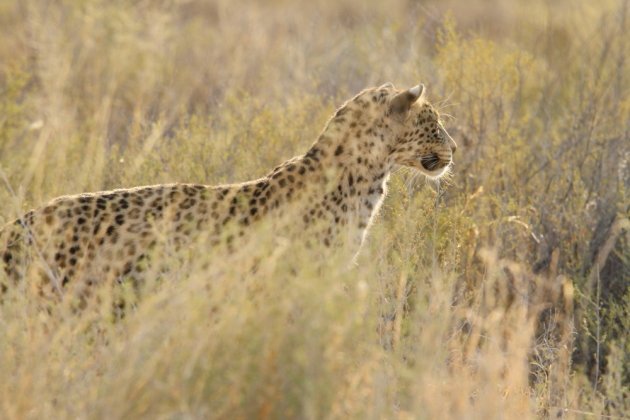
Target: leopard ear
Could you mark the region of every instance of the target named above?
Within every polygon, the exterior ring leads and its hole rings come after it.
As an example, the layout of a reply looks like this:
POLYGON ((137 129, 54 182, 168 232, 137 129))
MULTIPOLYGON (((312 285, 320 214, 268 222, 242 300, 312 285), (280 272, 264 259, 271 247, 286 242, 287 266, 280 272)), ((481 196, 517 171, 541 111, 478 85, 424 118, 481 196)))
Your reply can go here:
POLYGON ((382 89, 393 89, 395 88, 393 84, 390 82, 386 82, 388 83, 385 83, 378 88, 379 90, 382 89))
POLYGON ((394 114, 406 114, 414 103, 424 95, 425 89, 423 84, 420 84, 396 95, 391 99, 390 104, 390 112, 394 114))

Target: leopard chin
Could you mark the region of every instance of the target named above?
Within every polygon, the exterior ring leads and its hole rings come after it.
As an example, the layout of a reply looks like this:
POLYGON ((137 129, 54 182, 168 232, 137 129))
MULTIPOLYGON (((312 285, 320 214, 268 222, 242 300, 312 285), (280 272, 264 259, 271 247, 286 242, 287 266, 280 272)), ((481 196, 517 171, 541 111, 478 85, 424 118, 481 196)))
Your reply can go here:
POLYGON ((438 174, 442 174, 448 167, 452 163, 452 159, 444 159, 440 157, 437 153, 430 153, 425 155, 420 158, 420 166, 424 173, 433 176, 438 176, 438 174))
POLYGON ((420 163, 419 168, 421 172, 432 179, 436 179, 440 177, 446 173, 452 162, 451 158, 447 160, 442 158, 436 153, 431 153, 420 158, 420 163))

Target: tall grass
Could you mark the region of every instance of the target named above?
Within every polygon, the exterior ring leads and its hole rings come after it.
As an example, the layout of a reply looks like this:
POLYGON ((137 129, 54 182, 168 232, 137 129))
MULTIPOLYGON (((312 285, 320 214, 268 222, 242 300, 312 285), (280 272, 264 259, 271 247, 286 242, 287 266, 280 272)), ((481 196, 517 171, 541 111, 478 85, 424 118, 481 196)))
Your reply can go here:
POLYGON ((9 293, 0 307, 0 418, 505 418, 627 416, 630 411, 630 309, 627 193, 630 126, 628 0, 491 2, 258 1, 5 0, 0 7, 0 224, 57 195, 164 182, 226 183, 254 178, 309 146, 337 105, 364 87, 390 81, 401 87, 423 82, 459 146, 452 177, 437 186, 403 170, 393 175, 388 199, 354 268, 336 256, 316 259, 262 225, 254 241, 231 256, 208 255, 201 243, 183 256, 161 256, 172 270, 147 284, 142 301, 121 321, 111 322, 110 290, 103 290, 102 304, 78 314, 27 297, 28 278, 9 293))

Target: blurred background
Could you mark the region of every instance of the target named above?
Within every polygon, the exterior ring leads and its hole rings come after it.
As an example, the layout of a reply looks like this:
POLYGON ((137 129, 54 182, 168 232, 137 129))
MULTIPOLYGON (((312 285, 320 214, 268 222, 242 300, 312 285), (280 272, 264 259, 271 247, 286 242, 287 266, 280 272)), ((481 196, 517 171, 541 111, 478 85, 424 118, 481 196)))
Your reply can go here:
MULTIPOLYGON (((392 82, 401 89, 422 82, 459 147, 452 175, 438 187, 401 170, 392 178, 390 194, 362 256, 365 265, 356 276, 335 272, 317 290, 292 297, 314 311, 297 312, 290 337, 281 326, 287 320, 275 312, 262 316, 256 308, 240 325, 254 337, 267 327, 289 341, 251 341, 253 347, 243 348, 233 336, 214 331, 238 359, 256 360, 249 373, 227 382, 241 386, 223 406, 203 409, 209 389, 224 390, 226 379, 199 368, 197 377, 148 368, 165 388, 142 388, 147 404, 127 405, 113 374, 101 385, 87 385, 77 378, 89 371, 92 359, 116 373, 123 350, 156 344, 142 339, 150 327, 157 337, 169 336, 164 328, 191 332, 177 353, 165 352, 155 365, 220 350, 195 346, 195 334, 177 324, 153 325, 138 315, 138 334, 110 332, 118 347, 91 343, 70 360, 27 355, 21 363, 11 356, 30 347, 23 328, 29 317, 3 318, 5 387, 0 408, 10 417, 56 413, 105 416, 113 405, 121 409, 113 417, 166 415, 265 417, 493 418, 600 415, 627 416, 630 411, 630 296, 629 241, 630 129, 629 4, 628 0, 432 1, 321 0, 317 1, 191 0, 0 0, 0 224, 57 195, 165 182, 225 183, 252 179, 308 148, 336 107, 363 88, 392 82), (291 349, 312 347, 315 333, 323 353, 345 321, 350 297, 333 293, 338 276, 368 289, 365 319, 338 343, 339 359, 314 380, 291 349), (336 380, 340 371, 357 373, 342 393, 336 380), (68 381, 76 396, 70 399, 50 382, 68 381), (173 405, 158 403, 165 389, 176 390, 173 405), (277 358, 279 376, 268 375, 269 354, 277 358), (337 309, 320 314, 315 298, 337 309), (285 391, 292 386, 308 391, 305 398, 285 391), (270 384, 284 391, 269 397, 270 384), (19 386, 11 378, 20 373, 19 386)), ((139 369, 124 365, 127 383, 145 383, 139 369)), ((75 327, 60 328, 57 342, 72 346, 75 327)), ((319 274, 310 271, 301 281, 314 281, 319 274)), ((36 328, 35 336, 48 343, 47 334, 36 328)))

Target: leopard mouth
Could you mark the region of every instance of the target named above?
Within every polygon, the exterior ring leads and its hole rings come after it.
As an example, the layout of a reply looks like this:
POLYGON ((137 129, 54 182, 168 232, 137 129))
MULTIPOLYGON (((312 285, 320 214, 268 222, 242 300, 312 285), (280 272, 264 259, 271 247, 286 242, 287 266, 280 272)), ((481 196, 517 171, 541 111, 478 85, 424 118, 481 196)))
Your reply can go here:
POLYGON ((447 161, 440 158, 438 154, 434 153, 429 154, 421 157, 420 162, 423 168, 429 172, 433 172, 438 171, 444 168, 450 164, 450 161, 447 161))

